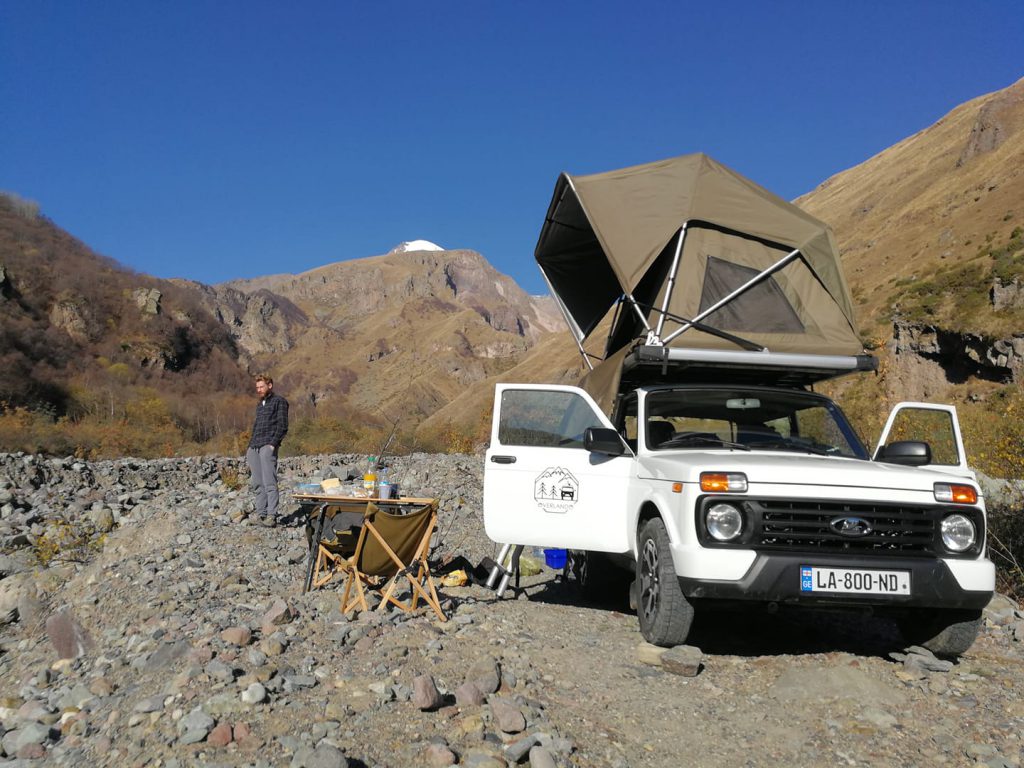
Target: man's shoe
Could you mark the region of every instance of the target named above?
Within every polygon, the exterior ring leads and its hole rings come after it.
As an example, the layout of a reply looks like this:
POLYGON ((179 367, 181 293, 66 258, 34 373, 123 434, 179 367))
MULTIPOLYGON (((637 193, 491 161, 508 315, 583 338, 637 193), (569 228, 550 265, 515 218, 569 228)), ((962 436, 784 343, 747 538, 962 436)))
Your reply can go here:
POLYGON ((276 527, 277 523, 276 517, 270 516, 265 516, 260 518, 260 525, 271 528, 276 527))

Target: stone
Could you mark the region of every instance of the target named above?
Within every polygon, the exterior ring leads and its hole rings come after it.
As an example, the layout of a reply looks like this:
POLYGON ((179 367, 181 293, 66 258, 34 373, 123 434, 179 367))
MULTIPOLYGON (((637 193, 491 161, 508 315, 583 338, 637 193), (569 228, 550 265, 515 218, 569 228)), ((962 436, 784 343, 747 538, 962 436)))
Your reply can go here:
POLYGON ((86 654, 92 648, 92 641, 88 634, 78 621, 73 613, 68 607, 47 618, 45 625, 47 636, 61 658, 77 658, 86 654))
POLYGON ((436 744, 432 743, 425 748, 423 754, 423 764, 429 768, 446 768, 457 763, 457 757, 447 745, 443 744, 436 744))
POLYGON ((661 655, 661 665, 664 670, 670 673, 686 677, 696 677, 702 668, 703 655, 701 650, 693 646, 682 645, 667 649, 661 655))
POLYGON ((420 675, 415 678, 413 682, 412 704, 422 711, 432 711, 438 709, 444 702, 443 696, 437 688, 433 677, 429 675, 420 675))
MULTIPOLYGON (((11 744, 15 752, 19 750, 23 747, 30 744, 42 744, 50 740, 52 735, 51 728, 47 725, 40 723, 27 723, 11 733, 16 734, 11 744)), ((4 741, 5 749, 8 743, 6 734, 5 733, 4 741)))
POLYGON ((1015 642, 1024 642, 1024 621, 1017 621, 1013 623, 1011 631, 1012 637, 1015 642))
POLYGON ((224 642, 241 647, 247 646, 251 642, 252 636, 252 632, 248 627, 240 626, 236 626, 224 630, 220 633, 220 637, 224 642))
POLYGON ((30 587, 19 595, 17 603, 17 613, 18 619, 23 625, 32 626, 36 625, 43 617, 44 608, 43 603, 36 590, 30 587))
POLYGON ((314 748, 303 747, 296 751, 290 763, 290 768, 346 768, 350 763, 338 748, 326 743, 321 743, 314 748))
POLYGON ((108 533, 114 528, 115 522, 112 510, 106 506, 101 506, 90 509, 86 514, 87 519, 99 533, 108 533))
POLYGON ((132 710, 137 713, 149 713, 163 711, 165 696, 161 694, 147 697, 137 702, 132 710))
POLYGON ((457 705, 461 707, 478 706, 484 704, 485 698, 483 693, 475 683, 471 682, 467 682, 457 688, 455 692, 455 700, 457 705))
POLYGON ((222 722, 214 727, 209 733, 207 739, 207 743, 215 747, 224 747, 231 743, 233 736, 233 732, 231 726, 222 722))
POLYGON ((205 665, 204 670, 209 677, 226 682, 231 682, 234 678, 234 671, 233 667, 225 663, 219 659, 213 659, 205 665))
POLYGON ((648 643, 644 642, 637 646, 637 657, 640 662, 652 666, 662 666, 662 655, 668 649, 648 643))
POLYGON ((46 749, 42 744, 32 743, 25 745, 18 749, 14 756, 20 760, 34 760, 43 758, 46 754, 46 749))
POLYGON ((519 707, 504 698, 494 697, 489 701, 492 716, 497 727, 504 733, 520 733, 526 728, 526 720, 519 707))
POLYGON ((107 677, 101 676, 90 681, 88 689, 92 694, 101 697, 109 696, 115 689, 113 684, 107 677))
POLYGON ((520 762, 534 748, 538 745, 538 739, 535 734, 531 734, 512 742, 506 748, 504 754, 505 758, 514 764, 520 762))
POLYGON ((244 722, 235 723, 232 734, 234 742, 242 743, 250 741, 252 737, 250 726, 244 722))
POLYGON ((181 734, 179 742, 183 744, 193 744, 205 740, 215 725, 215 720, 198 706, 178 721, 178 729, 181 734))
POLYGON ((467 682, 472 682, 485 695, 497 692, 501 683, 500 665, 492 658, 483 658, 474 663, 467 673, 467 682))
POLYGON ((548 749, 542 746, 533 746, 529 752, 529 762, 530 768, 557 768, 557 764, 553 755, 548 749))
POLYGON ((271 605, 264 614, 261 620, 261 627, 264 634, 268 635, 274 632, 277 628, 293 621, 297 616, 297 612, 282 599, 278 598, 271 605))
POLYGON ((32 588, 28 576, 23 574, 0 579, 0 626, 14 622, 19 619, 19 605, 32 588))
POLYGON ((267 692, 265 687, 259 682, 254 682, 247 687, 241 694, 241 700, 247 704, 258 704, 264 702, 267 697, 267 692))
POLYGON ((145 662, 144 667, 146 671, 152 672, 160 670, 170 666, 188 653, 191 647, 187 641, 182 640, 174 642, 162 644, 153 652, 145 662))

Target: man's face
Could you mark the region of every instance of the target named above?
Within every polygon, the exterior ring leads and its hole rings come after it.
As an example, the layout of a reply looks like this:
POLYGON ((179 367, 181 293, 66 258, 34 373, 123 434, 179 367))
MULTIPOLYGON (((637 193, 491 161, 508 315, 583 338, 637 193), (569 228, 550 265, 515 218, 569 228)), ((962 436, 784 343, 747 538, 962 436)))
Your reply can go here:
POLYGON ((272 389, 272 385, 267 383, 266 381, 261 380, 257 381, 255 385, 257 394, 259 399, 264 399, 270 391, 272 389))

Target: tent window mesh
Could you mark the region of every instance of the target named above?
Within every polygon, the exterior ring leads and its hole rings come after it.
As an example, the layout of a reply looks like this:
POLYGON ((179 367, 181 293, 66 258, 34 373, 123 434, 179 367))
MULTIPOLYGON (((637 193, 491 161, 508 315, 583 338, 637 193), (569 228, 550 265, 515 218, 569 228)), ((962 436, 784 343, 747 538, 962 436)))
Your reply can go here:
MULTIPOLYGON (((708 316, 704 322, 722 330, 744 332, 790 333, 803 333, 805 328, 798 315, 775 280, 769 277, 708 316)), ((701 313, 758 275, 759 270, 732 263, 723 259, 708 256, 700 304, 701 313)))

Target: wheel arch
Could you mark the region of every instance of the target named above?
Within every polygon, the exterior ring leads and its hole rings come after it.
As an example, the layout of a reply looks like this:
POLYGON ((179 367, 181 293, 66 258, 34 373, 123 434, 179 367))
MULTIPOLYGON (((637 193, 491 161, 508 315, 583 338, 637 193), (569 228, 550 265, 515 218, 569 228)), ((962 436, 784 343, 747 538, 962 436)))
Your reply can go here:
POLYGON ((638 557, 639 553, 639 543, 640 533, 646 523, 651 519, 660 518, 666 523, 666 530, 670 529, 668 525, 656 504, 651 499, 643 502, 640 509, 635 523, 633 535, 634 548, 634 552, 638 557))

